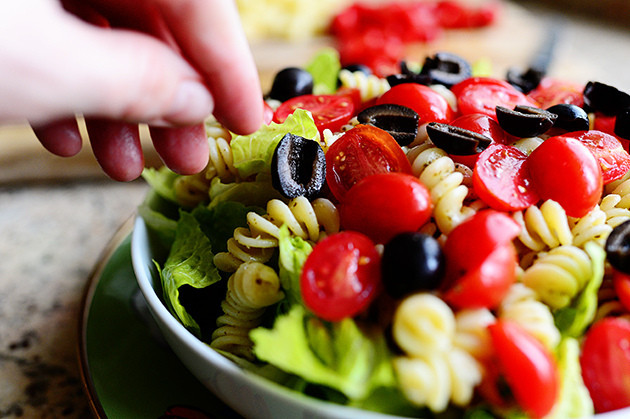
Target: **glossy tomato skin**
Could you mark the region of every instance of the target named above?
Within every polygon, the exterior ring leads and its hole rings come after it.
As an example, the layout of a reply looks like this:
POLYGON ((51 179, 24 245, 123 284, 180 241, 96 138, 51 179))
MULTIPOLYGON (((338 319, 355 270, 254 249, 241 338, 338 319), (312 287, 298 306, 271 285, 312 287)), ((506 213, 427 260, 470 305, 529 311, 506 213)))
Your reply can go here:
POLYGON ((391 172, 372 175, 361 180, 348 191, 345 201, 340 205, 340 212, 341 224, 344 229, 362 232, 377 243, 386 243, 397 234, 407 232, 415 232, 429 220, 432 212, 432 205, 428 188, 414 176, 404 173, 391 172))
POLYGON ((602 195, 603 183, 600 165, 586 146, 576 139, 564 136, 556 136, 546 140, 531 153, 527 159, 527 164, 534 188, 542 200, 552 199, 561 205, 569 216, 578 218, 584 216, 595 207, 602 195))
POLYGON ((484 114, 472 113, 473 114, 461 115, 449 123, 451 125, 466 129, 486 136, 492 139, 494 143, 506 144, 508 140, 508 137, 506 133, 500 126, 497 121, 484 114))
POLYGON ((616 270, 614 270, 613 275, 613 286, 616 294, 619 300, 625 309, 630 312, 630 275, 616 270))
POLYGON ((407 107, 412 109, 418 113, 420 125, 430 122, 434 122, 447 123, 453 119, 454 113, 446 99, 438 93, 429 87, 415 83, 403 83, 393 87, 377 99, 377 104, 395 104, 407 107))
POLYGON ((505 213, 493 210, 482 210, 456 227, 449 235, 444 246, 444 252, 447 264, 445 300, 456 307, 465 308, 495 307, 505 296, 511 284, 515 281, 516 265, 516 254, 512 241, 520 233, 520 226, 510 217, 505 213))
POLYGON ((599 163, 602 173, 604 185, 621 178, 630 168, 630 156, 623 146, 621 142, 614 136, 598 130, 590 130, 588 131, 580 131, 563 134, 561 137, 575 138, 587 147, 593 154, 599 163))
POLYGON ((277 123, 281 123, 297 109, 302 109, 310 111, 313 117, 315 123, 321 135, 325 129, 329 129, 333 132, 339 131, 343 125, 347 123, 354 114, 355 110, 353 100, 347 96, 341 95, 302 95, 290 99, 282 103, 275 111, 273 121, 277 123))
POLYGON ((327 237, 315 246, 304 264, 300 279, 300 284, 303 301, 308 308, 320 318, 330 321, 339 321, 346 318, 355 316, 368 307, 381 288, 380 275, 380 256, 373 242, 366 236, 358 232, 344 231, 327 237))
POLYGON ((492 144, 481 153, 475 164, 473 172, 473 187, 475 192, 486 204, 495 209, 505 211, 518 211, 526 208, 538 202, 539 197, 534 188, 526 165, 527 155, 515 147, 501 144, 492 144))
POLYGON ((370 125, 357 125, 334 142, 326 153, 326 181, 331 192, 338 201, 342 202, 348 190, 360 180, 372 174, 388 172, 398 172, 411 174, 411 166, 403 150, 390 134, 385 131, 370 125))
POLYGON ((560 380, 556 363, 551 353, 535 338, 514 322, 500 319, 488 327, 499 368, 520 407, 533 418, 542 418, 551 411, 558 397, 560 380))
POLYGON ((477 78, 477 80, 468 82, 468 84, 459 86, 455 85, 453 88, 459 93, 456 93, 459 114, 466 114, 479 113, 484 114, 496 120, 496 106, 501 106, 511 109, 518 105, 538 107, 537 103, 507 83, 498 83, 494 79, 482 78, 477 78))
POLYGON ((592 326, 587 333, 583 343, 580 361, 584 381, 593 401, 596 413, 606 412, 630 406, 630 321, 622 318, 609 317, 599 321, 592 326))
POLYGON ((581 107, 584 105, 583 94, 584 86, 571 82, 548 77, 545 77, 535 89, 529 92, 528 97, 538 103, 540 108, 546 109, 557 104, 565 103, 566 104, 572 104, 581 107))

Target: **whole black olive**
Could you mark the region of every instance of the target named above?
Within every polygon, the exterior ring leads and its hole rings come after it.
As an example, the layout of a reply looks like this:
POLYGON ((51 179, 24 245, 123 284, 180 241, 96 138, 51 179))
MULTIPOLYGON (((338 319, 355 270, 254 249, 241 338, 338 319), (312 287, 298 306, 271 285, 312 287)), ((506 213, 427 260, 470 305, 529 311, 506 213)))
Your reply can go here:
POLYGON ((524 73, 515 68, 510 68, 507 73, 507 81, 513 86, 522 92, 526 94, 530 92, 536 88, 540 83, 545 74, 545 73, 532 68, 527 69, 524 73))
POLYGON ((444 52, 438 52, 432 57, 426 57, 423 65, 420 74, 429 76, 432 84, 441 84, 449 88, 467 78, 471 77, 472 73, 471 65, 463 58, 455 54, 444 52))
POLYGON ((442 123, 432 122, 426 125, 427 134, 432 142, 438 147, 450 154, 459 155, 469 155, 476 154, 482 151, 491 144, 492 139, 482 134, 462 128, 442 123))
POLYGON ((366 108, 357 115, 358 121, 363 124, 373 125, 388 132, 401 146, 405 146, 414 141, 417 135, 419 119, 418 113, 407 107, 394 104, 382 104, 366 108))
POLYGON ((607 258, 612 267, 626 274, 630 274, 630 221, 627 221, 615 227, 606 240, 605 247, 607 258))
POLYGON ((438 288, 445 274, 445 261, 443 252, 440 245, 434 237, 418 232, 400 233, 385 244, 381 264, 383 283, 386 293, 395 298, 400 298, 410 293, 420 290, 432 290, 438 288))
POLYGON ((630 108, 626 108, 617 114, 615 122, 614 133, 618 136, 625 139, 630 139, 630 108))
POLYGON ((287 198, 294 198, 300 196, 312 197, 319 193, 325 182, 326 167, 325 154, 318 142, 288 133, 279 142, 273 154, 271 168, 272 186, 287 198))
POLYGON ((517 105, 513 110, 500 106, 496 106, 496 116, 500 126, 508 133, 521 138, 537 136, 542 134, 547 131, 553 126, 554 122, 557 118, 557 115, 545 110, 528 106, 517 105))
POLYGON ((584 104, 593 111, 598 111, 610 116, 616 115, 622 109, 630 107, 630 95, 621 91, 614 87, 603 83, 589 81, 586 85, 583 92, 584 100, 584 104))
POLYGON ((548 107, 547 111, 557 115, 556 119, 554 122, 553 127, 565 130, 570 132, 577 131, 585 131, 589 129, 589 121, 588 114, 580 107, 576 105, 563 103, 548 107))
POLYGON ((269 98, 283 102, 294 97, 308 94, 312 94, 314 81, 312 75, 307 71, 303 69, 294 67, 288 67, 278 72, 275 77, 270 91, 268 95, 269 98))

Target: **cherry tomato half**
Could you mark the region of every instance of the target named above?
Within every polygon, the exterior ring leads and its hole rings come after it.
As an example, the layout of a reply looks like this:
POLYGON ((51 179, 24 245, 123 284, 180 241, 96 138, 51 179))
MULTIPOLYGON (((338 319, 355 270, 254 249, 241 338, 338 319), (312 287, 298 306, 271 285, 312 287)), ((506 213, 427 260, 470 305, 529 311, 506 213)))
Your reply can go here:
POLYGON ((580 360, 584 382, 589 391, 597 413, 605 412, 630 406, 630 321, 622 318, 609 317, 599 321, 592 326, 587 333, 583 345, 580 360))
POLYGON ((319 242, 313 249, 304 264, 300 280, 302 297, 306 306, 318 316, 329 321, 337 321, 356 315, 368 307, 380 288, 380 256, 373 242, 366 236, 357 232, 345 231, 330 236, 319 242))
POLYGON ((454 118, 454 113, 446 99, 438 93, 429 87, 415 83, 403 83, 393 87, 377 99, 377 104, 395 104, 407 107, 412 109, 418 113, 420 125, 431 122, 447 123, 454 118))
POLYGON ((505 320, 500 320, 488 326, 499 367, 519 406, 533 418, 542 418, 552 410, 559 393, 559 376, 556 364, 552 355, 539 341, 527 332, 519 325, 513 322, 505 320))
POLYGON ((325 129, 329 129, 333 132, 339 131, 343 125, 347 123, 354 114, 354 105, 353 100, 346 96, 330 95, 302 95, 290 99, 282 103, 277 109, 274 114, 274 122, 281 123, 297 109, 302 109, 310 111, 313 117, 315 123, 321 135, 325 129))
POLYGON ((591 130, 587 131, 581 131, 562 134, 562 137, 574 138, 578 140, 588 148, 593 154, 599 163, 602 171, 603 183, 607 184, 622 177, 630 168, 630 156, 621 143, 617 138, 607 133, 596 130, 591 130))
POLYGON ((462 128, 484 135, 490 138, 496 143, 505 144, 507 143, 507 134, 500 126, 497 121, 486 115, 473 113, 460 116, 451 121, 450 125, 456 126, 462 128))
MULTIPOLYGON (((503 84, 486 78, 477 78, 476 82, 469 81, 467 85, 460 86, 456 85, 454 87, 459 94, 456 93, 459 113, 461 114, 482 113, 496 120, 496 106, 502 106, 512 110, 517 105, 521 105, 537 107, 537 103, 507 83, 503 84)), ((467 83, 465 81, 460 83, 467 83)))
POLYGON ((326 153, 326 180, 331 192, 337 200, 342 201, 347 191, 361 179, 373 174, 388 172, 399 172, 411 174, 411 166, 403 150, 390 134, 385 131, 370 125, 357 125, 334 142, 326 153))
POLYGON ((539 108, 546 109, 554 105, 563 103, 576 105, 580 107, 584 106, 583 93, 584 86, 572 82, 546 77, 540 83, 535 89, 528 93, 528 97, 538 103, 539 108))
POLYGON ((526 164, 527 155, 515 147, 501 144, 492 144, 481 153, 474 167, 473 174, 473 187, 476 194, 488 205, 492 208, 505 211, 518 211, 526 208, 538 202, 539 198, 532 184, 526 164))
POLYGON ((626 310, 630 312, 630 275, 614 270, 613 273, 613 286, 616 294, 619 300, 626 310))
POLYGON ((371 175, 361 180, 352 187, 347 193, 344 201, 340 207, 341 224, 344 229, 362 232, 377 243, 385 243, 394 236, 400 233, 416 231, 429 220, 432 212, 432 205, 429 190, 415 176, 403 173, 390 172, 371 175))
POLYGON ((533 151, 526 160, 533 186, 542 200, 551 199, 559 203, 569 216, 577 218, 584 216, 595 207, 602 195, 603 183, 600 165, 588 148, 577 139, 564 136, 556 136, 546 140, 533 151))

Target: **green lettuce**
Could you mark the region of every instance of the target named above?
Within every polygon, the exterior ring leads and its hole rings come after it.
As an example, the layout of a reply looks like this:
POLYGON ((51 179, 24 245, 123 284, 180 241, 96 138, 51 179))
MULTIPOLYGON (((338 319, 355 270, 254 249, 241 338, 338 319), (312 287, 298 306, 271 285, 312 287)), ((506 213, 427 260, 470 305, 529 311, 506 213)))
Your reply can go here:
POLYGON ((177 226, 175 237, 170 253, 160 272, 165 301, 169 309, 182 324, 198 336, 202 335, 199 325, 180 302, 180 287, 187 285, 197 289, 206 287, 220 280, 220 275, 213 262, 213 255, 209 238, 204 234, 194 216, 186 212, 181 212, 181 216, 177 226))
POLYGON ((208 206, 211 209, 225 202, 237 202, 249 206, 256 206, 266 208, 267 202, 273 198, 281 199, 283 198, 279 192, 274 188, 271 182, 268 178, 268 174, 259 174, 254 181, 248 181, 233 183, 222 183, 219 178, 214 178, 211 183, 209 194, 211 200, 208 206))
POLYGON ((273 154, 278 143, 288 132, 309 139, 317 139, 318 132, 311 114, 307 111, 298 109, 281 124, 273 123, 263 126, 256 132, 252 134, 244 136, 234 136, 231 141, 231 145, 234 166, 238 169, 240 177, 244 179, 261 172, 269 171, 273 154))
POLYGON ((300 285, 300 276, 303 264, 312 250, 312 246, 306 241, 299 237, 291 235, 286 224, 280 228, 279 247, 279 275, 282 287, 286 295, 286 302, 290 304, 302 304, 300 285))
POLYGON ((246 206, 237 202, 228 201, 217 204, 212 208, 199 207, 193 210, 192 214, 198 222, 201 230, 209 239, 212 251, 214 254, 227 251, 227 242, 233 235, 235 228, 247 225, 247 214, 250 212, 256 212, 262 215, 263 211, 260 207, 246 206))
POLYGON ((142 173, 142 177, 157 194, 167 200, 176 203, 178 202, 176 197, 174 185, 175 180, 180 176, 169 169, 165 166, 158 169, 152 168, 145 168, 142 173))
POLYGON ((575 337, 580 337, 593 320, 597 309, 598 301, 598 292, 603 280, 604 272, 604 264, 606 256, 604 249, 599 245, 594 242, 590 242, 585 245, 585 250, 591 259, 592 275, 584 288, 568 307, 565 307, 554 312, 554 319, 557 327, 564 336, 575 337))
POLYGON ((254 343, 254 351, 257 357, 263 361, 268 362, 285 371, 296 375, 311 383, 320 384, 339 391, 352 400, 359 400, 367 398, 373 390, 383 387, 394 387, 396 383, 389 353, 382 333, 372 336, 365 335, 353 320, 348 318, 336 323, 327 323, 309 315, 301 305, 294 305, 288 313, 277 317, 272 329, 260 328, 255 329, 249 334, 254 343))
POLYGON ((305 69, 312 75, 314 84, 313 89, 313 94, 333 94, 337 89, 338 74, 341 68, 339 54, 335 48, 324 48, 319 51, 307 65, 305 69))

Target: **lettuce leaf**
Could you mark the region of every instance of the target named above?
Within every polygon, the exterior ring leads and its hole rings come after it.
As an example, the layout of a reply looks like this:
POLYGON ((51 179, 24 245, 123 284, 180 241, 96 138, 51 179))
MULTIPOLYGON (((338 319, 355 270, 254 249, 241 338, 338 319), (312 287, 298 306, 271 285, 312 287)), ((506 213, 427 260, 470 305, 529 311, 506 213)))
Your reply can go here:
POLYGON ((191 213, 181 212, 181 216, 177 226, 175 237, 170 253, 160 273, 164 295, 164 299, 169 309, 181 323, 199 337, 202 334, 199 325, 187 311, 180 301, 180 287, 188 285, 194 288, 204 288, 220 280, 220 275, 213 262, 213 255, 209 238, 202 232, 196 219, 191 213))
POLYGON ((338 51, 333 48, 322 48, 312 59, 306 66, 305 69, 312 75, 314 84, 313 89, 313 94, 333 94, 337 89, 338 74, 341 68, 340 60, 338 51))
POLYGON ((192 214, 198 222, 201 230, 210 241, 212 251, 214 254, 227 251, 227 241, 233 236, 235 228, 247 225, 247 214, 251 211, 263 214, 262 208, 251 206, 246 206, 240 203, 231 201, 227 201, 219 203, 212 208, 199 207, 193 210, 192 214))
POLYGON ((255 181, 247 181, 235 183, 222 183, 219 178, 214 178, 211 182, 209 193, 211 201, 207 207, 211 209, 225 202, 237 202, 249 206, 256 206, 266 208, 267 202, 273 198, 284 199, 281 195, 272 185, 267 175, 260 174, 255 181))
POLYGON ((176 203, 178 202, 176 197, 174 185, 175 180, 180 176, 166 167, 166 165, 158 169, 152 168, 145 168, 142 173, 142 177, 157 194, 167 200, 176 203))
POLYGON ((238 169, 240 177, 244 179, 261 172, 269 171, 273 154, 278 143, 288 132, 309 139, 317 139, 318 132, 310 112, 304 110, 298 109, 281 124, 272 123, 268 125, 264 125, 256 132, 252 134, 244 136, 233 136, 230 144, 232 149, 234 166, 238 169))
POLYGON ((286 302, 290 304, 303 304, 301 295, 300 284, 300 276, 304 262, 312 250, 312 246, 306 241, 299 237, 290 235, 287 225, 283 225, 280 229, 279 248, 279 275, 282 287, 286 295, 286 302))
POLYGON ((597 309, 598 299, 598 292, 603 280, 604 272, 604 264, 606 256, 604 249, 599 245, 594 242, 588 242, 584 248, 591 260, 592 272, 592 276, 580 294, 574 299, 570 305, 554 312, 554 318, 556 325, 562 334, 566 336, 578 338, 583 335, 585 329, 590 325, 594 318, 597 309))
POLYGON ((259 328, 253 330, 250 335, 254 343, 254 352, 259 359, 268 362, 285 371, 299 376, 309 382, 326 386, 339 391, 352 400, 365 399, 374 389, 384 387, 394 387, 396 383, 387 346, 382 333, 372 336, 366 336, 352 319, 346 319, 340 322, 326 323, 314 317, 309 316, 301 305, 294 305, 288 313, 277 317, 273 329, 259 328))

